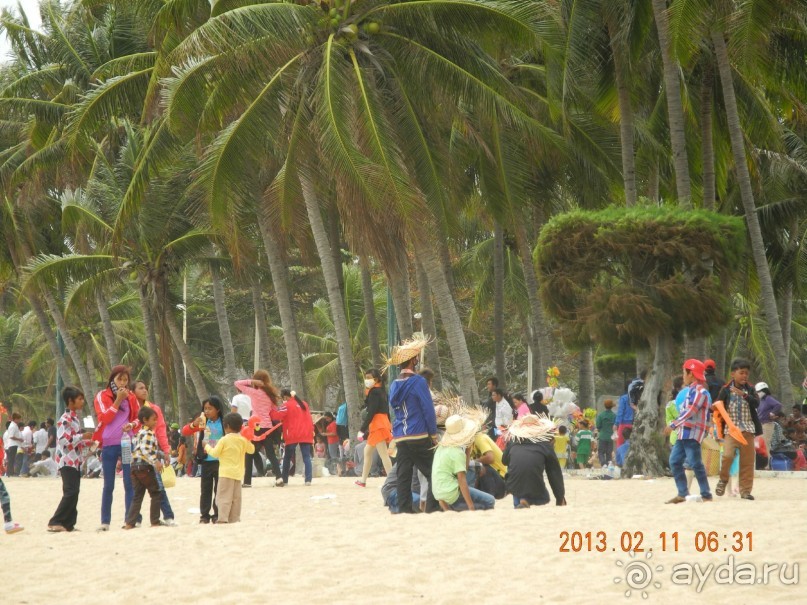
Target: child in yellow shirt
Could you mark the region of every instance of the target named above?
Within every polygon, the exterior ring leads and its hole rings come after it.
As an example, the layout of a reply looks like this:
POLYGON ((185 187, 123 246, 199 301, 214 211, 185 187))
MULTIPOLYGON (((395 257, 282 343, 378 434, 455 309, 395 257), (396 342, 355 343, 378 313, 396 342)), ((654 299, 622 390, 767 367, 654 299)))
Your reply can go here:
POLYGON ((219 460, 219 478, 216 493, 216 501, 218 508, 218 517, 217 524, 235 523, 240 521, 242 480, 245 473, 245 455, 254 453, 255 449, 254 444, 240 434, 243 424, 242 417, 237 413, 228 413, 223 419, 224 431, 225 435, 212 447, 207 443, 204 450, 211 456, 219 460))
POLYGON ((568 452, 569 438, 567 426, 562 425, 558 427, 558 431, 554 438, 554 450, 562 469, 565 469, 567 465, 568 452))

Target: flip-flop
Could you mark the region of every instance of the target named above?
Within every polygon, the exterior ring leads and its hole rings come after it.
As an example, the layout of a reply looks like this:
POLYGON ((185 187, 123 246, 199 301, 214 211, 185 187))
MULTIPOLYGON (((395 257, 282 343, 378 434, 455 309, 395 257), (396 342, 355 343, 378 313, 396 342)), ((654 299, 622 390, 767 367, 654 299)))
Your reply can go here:
POLYGON ((65 527, 61 526, 48 526, 47 531, 51 533, 56 533, 65 532, 69 531, 65 527))

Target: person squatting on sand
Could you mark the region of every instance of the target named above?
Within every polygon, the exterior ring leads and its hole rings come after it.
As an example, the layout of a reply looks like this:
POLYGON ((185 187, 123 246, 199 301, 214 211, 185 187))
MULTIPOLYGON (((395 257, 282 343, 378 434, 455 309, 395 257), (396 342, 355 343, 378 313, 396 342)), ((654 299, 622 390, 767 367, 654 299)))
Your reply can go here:
POLYGON ((518 419, 511 425, 506 435, 507 444, 503 456, 503 463, 508 466, 506 482, 508 492, 513 496, 514 507, 523 509, 533 505, 546 505, 550 500, 544 481, 545 471, 557 506, 566 505, 563 473, 552 442, 556 429, 555 424, 545 415, 529 415, 518 419))

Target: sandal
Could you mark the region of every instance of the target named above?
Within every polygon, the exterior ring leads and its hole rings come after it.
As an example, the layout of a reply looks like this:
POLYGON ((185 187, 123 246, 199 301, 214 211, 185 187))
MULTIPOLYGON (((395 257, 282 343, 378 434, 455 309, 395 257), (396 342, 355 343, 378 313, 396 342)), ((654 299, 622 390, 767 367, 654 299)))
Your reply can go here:
POLYGON ((686 501, 686 498, 678 496, 675 497, 667 501, 666 504, 677 504, 682 503, 686 501))
POLYGON ((727 485, 727 482, 721 480, 718 483, 715 490, 715 494, 718 496, 722 496, 725 494, 725 490, 727 485))
POLYGON ((53 533, 67 532, 68 531, 65 527, 58 525, 49 525, 47 529, 48 532, 53 533))

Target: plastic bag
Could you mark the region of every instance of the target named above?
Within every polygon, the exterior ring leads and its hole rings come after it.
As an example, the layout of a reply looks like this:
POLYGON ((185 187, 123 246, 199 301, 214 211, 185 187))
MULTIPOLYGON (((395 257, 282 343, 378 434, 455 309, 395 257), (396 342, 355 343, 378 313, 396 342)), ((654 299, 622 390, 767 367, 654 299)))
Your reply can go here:
POLYGON ((161 477, 163 484, 165 488, 170 488, 176 486, 176 473, 172 465, 165 465, 161 473, 161 477))

